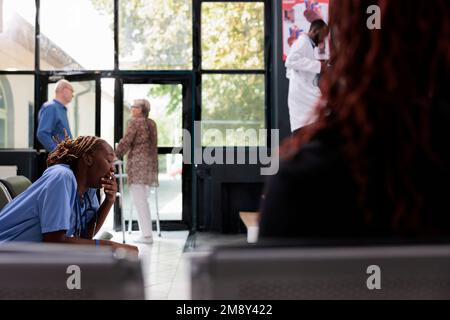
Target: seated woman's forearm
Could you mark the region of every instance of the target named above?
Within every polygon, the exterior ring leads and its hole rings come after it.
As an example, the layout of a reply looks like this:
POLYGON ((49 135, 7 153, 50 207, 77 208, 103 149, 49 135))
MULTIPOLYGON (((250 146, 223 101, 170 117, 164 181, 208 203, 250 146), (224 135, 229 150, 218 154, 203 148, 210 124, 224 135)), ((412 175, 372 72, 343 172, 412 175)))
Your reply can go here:
POLYGON ((105 240, 96 240, 88 239, 73 237, 66 237, 66 231, 62 230, 62 231, 53 232, 45 234, 43 234, 43 242, 48 243, 52 243, 75 244, 84 245, 99 246, 97 245, 104 246, 109 246, 113 249, 125 249, 134 253, 138 255, 138 251, 137 247, 105 240))

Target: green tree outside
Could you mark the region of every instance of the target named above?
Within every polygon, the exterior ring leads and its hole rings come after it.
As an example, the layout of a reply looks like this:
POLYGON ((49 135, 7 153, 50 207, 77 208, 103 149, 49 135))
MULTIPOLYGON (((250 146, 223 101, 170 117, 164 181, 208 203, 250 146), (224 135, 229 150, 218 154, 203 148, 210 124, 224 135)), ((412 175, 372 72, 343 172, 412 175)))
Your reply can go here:
MULTIPOLYGON (((119 0, 119 44, 120 68, 126 70, 192 70, 192 0, 119 0)), ((228 69, 249 70, 264 70, 264 4, 260 2, 225 2, 203 2, 201 10, 201 30, 202 68, 209 70, 224 70, 228 69)), ((217 129, 226 137, 226 129, 233 129, 242 132, 248 129, 261 129, 265 127, 264 117, 265 107, 264 75, 240 74, 230 74, 224 75, 204 74, 202 81, 202 129, 217 129)), ((182 96, 175 86, 156 86, 151 88, 149 94, 158 97, 168 97, 167 113, 181 112, 182 96)), ((91 0, 98 9, 113 12, 113 0, 91 0)), ((228 141, 227 145, 248 145, 253 146, 264 144, 264 141, 228 141)), ((204 146, 212 143, 207 137, 203 139, 204 146)))

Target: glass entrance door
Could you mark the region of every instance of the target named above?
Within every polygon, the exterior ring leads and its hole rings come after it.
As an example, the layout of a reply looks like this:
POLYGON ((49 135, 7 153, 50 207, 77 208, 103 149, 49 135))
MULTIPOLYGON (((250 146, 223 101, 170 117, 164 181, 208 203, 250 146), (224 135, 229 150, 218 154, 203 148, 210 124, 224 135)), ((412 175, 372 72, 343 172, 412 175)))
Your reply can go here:
MULTIPOLYGON (((192 93, 192 79, 190 74, 185 74, 148 76, 138 75, 103 78, 99 75, 94 74, 78 75, 49 76, 44 78, 42 87, 48 91, 41 95, 49 100, 53 99, 57 80, 63 78, 71 82, 74 89, 74 97, 72 102, 67 106, 68 110, 69 124, 74 137, 85 135, 93 135, 101 137, 114 147, 124 135, 131 116, 129 108, 134 99, 147 99, 151 104, 151 111, 149 116, 157 123, 158 132, 159 189, 152 189, 149 200, 153 220, 158 210, 163 230, 192 228, 192 165, 183 163, 183 128, 192 133, 192 110, 193 106, 192 93), (156 195, 159 201, 156 208, 156 195)), ((121 214, 124 214, 125 220, 137 220, 136 208, 132 207, 127 183, 125 183, 122 212, 116 207, 111 224, 118 231, 121 226, 121 214)))
MULTIPOLYGON (((121 134, 125 133, 131 118, 130 107, 135 99, 147 99, 151 105, 151 110, 149 116, 157 125, 158 134, 159 188, 152 189, 149 200, 152 218, 156 219, 156 211, 158 211, 160 219, 163 225, 191 226, 192 221, 191 212, 191 166, 183 164, 183 151, 174 152, 174 150, 182 150, 183 142, 183 129, 190 131, 191 125, 191 115, 190 82, 183 79, 153 78, 124 79, 122 85, 122 98, 123 104, 121 110, 123 117, 121 134)), ((127 220, 132 213, 134 221, 137 215, 136 210, 132 205, 131 198, 125 194, 124 213, 127 220)))
MULTIPOLYGON (((158 197, 158 210, 161 221, 182 221, 182 154, 175 155, 162 151, 162 148, 171 149, 182 146, 182 84, 124 84, 123 88, 124 96, 123 110, 124 118, 124 122, 123 127, 125 131, 131 118, 129 107, 132 105, 134 99, 147 99, 151 105, 151 111, 149 117, 156 122, 158 134, 158 147, 161 148, 158 156, 159 166, 159 171, 158 176, 159 180, 158 197)), ((155 213, 157 209, 156 206, 155 195, 151 195, 150 200, 151 212, 155 213)), ((126 209, 130 210, 131 203, 127 202, 126 209)), ((153 194, 157 190, 152 190, 153 194)))

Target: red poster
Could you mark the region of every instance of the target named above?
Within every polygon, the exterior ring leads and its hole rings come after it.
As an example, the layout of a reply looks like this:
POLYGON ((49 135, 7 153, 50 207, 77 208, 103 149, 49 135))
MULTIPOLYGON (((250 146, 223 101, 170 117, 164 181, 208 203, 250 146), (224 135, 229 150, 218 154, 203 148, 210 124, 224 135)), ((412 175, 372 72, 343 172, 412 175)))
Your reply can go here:
POLYGON ((323 19, 327 24, 329 20, 329 0, 282 0, 283 30, 283 60, 285 60, 293 43, 297 40, 301 33, 309 31, 310 25, 310 21, 319 18, 323 19))

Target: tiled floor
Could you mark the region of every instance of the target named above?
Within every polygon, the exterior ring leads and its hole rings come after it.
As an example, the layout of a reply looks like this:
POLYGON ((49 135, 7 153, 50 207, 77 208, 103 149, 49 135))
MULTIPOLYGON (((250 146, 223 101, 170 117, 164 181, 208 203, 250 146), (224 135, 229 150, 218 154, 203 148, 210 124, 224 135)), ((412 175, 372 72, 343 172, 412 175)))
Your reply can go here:
MULTIPOLYGON (((246 235, 225 235, 214 233, 198 233, 188 238, 189 231, 173 231, 169 232, 162 232, 162 237, 157 237, 154 231, 154 243, 150 245, 134 243, 133 240, 139 236, 139 232, 127 233, 125 235, 127 244, 137 245, 140 251, 139 255, 142 265, 146 298, 152 300, 189 300, 191 295, 190 290, 190 274, 189 263, 191 255, 204 255, 211 251, 214 246, 223 245, 244 245, 246 242, 246 235)), ((122 242, 123 236, 121 232, 115 232, 112 241, 122 242)))
MULTIPOLYGON (((162 232, 162 236, 158 238, 154 232, 154 243, 150 245, 134 243, 133 240, 139 236, 138 231, 131 234, 126 233, 126 243, 138 246, 140 251, 139 256, 141 260, 145 285, 146 298, 152 300, 185 300, 190 299, 189 274, 188 265, 188 258, 183 252, 188 236, 188 231, 176 231, 172 232, 162 232)), ((112 240, 118 242, 122 242, 122 233, 113 233, 114 236, 112 240)))

